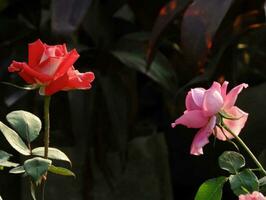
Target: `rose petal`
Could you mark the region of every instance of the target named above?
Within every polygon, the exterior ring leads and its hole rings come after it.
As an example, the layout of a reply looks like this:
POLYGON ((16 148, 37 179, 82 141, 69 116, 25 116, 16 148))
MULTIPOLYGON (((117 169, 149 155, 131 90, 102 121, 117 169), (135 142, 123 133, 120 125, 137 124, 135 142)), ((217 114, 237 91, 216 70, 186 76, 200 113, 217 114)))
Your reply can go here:
POLYGON ((242 88, 247 88, 248 86, 249 85, 244 83, 242 84, 241 84, 233 88, 227 95, 225 99, 224 106, 223 104, 224 109, 230 108, 230 107, 234 106, 235 103, 239 93, 244 89, 242 88))
POLYGON ((38 40, 34 42, 29 44, 28 47, 28 62, 30 67, 33 67, 39 64, 40 61, 45 49, 44 45, 39 38, 38 40))
POLYGON ((81 73, 77 70, 71 70, 68 74, 69 79, 68 80, 67 84, 64 86, 63 90, 80 89, 89 89, 91 88, 91 84, 90 84, 94 79, 95 78, 94 73, 91 72, 81 73))
POLYGON ((197 106, 201 108, 203 103, 204 94, 206 90, 203 88, 194 88, 196 89, 191 89, 192 99, 193 97, 194 102, 197 106))
POLYGON ((37 82, 41 82, 42 83, 50 81, 52 78, 52 77, 38 72, 29 67, 26 63, 19 62, 13 61, 11 65, 8 69, 11 72, 17 71, 26 82, 31 84, 31 83, 35 83, 37 79, 37 82), (33 81, 34 79, 34 82, 33 81))
POLYGON ((67 53, 65 45, 57 45, 49 46, 51 45, 44 44, 45 50, 41 58, 40 63, 51 57, 54 58, 65 57, 63 56, 67 55, 67 53))
POLYGON ((223 98, 221 94, 221 87, 219 83, 215 82, 214 82, 211 88, 206 91, 204 95, 203 104, 203 109, 205 112, 206 116, 211 116, 216 114, 222 107, 224 102, 223 103, 223 98))
POLYGON ((227 89, 229 82, 228 81, 224 81, 221 88, 221 94, 223 98, 224 102, 225 101, 227 89))
POLYGON ((59 58, 54 57, 50 57, 48 58, 34 68, 34 70, 38 71, 39 72, 50 76, 54 76, 55 73, 58 69, 64 58, 65 57, 57 57, 59 58))
POLYGON ((56 80, 51 82, 51 83, 44 88, 44 94, 47 95, 51 95, 59 91, 59 90, 63 90, 80 89, 89 89, 91 88, 91 84, 90 84, 94 79, 94 73, 91 72, 81 73, 80 74, 78 70, 71 69, 70 71, 63 76, 62 76, 56 80))
POLYGON ((203 147, 210 142, 208 138, 211 134, 212 133, 216 123, 216 118, 214 115, 210 120, 208 124, 205 127, 201 128, 195 136, 192 143, 191 147, 190 152, 192 155, 199 155, 203 154, 203 147))
POLYGON ((263 195, 263 194, 257 191, 255 191, 251 194, 247 194, 243 195, 243 194, 239 196, 239 200, 266 200, 266 199, 263 195))
POLYGON ((192 93, 193 92, 189 91, 186 97, 185 104, 186 104, 186 108, 188 111, 193 110, 199 110, 202 109, 198 106, 196 104, 193 99, 192 94, 192 93))
POLYGON ((54 79, 56 79, 62 76, 70 69, 77 59, 78 59, 79 55, 75 49, 74 49, 68 53, 64 58, 60 65, 59 65, 58 69, 55 74, 54 79))
POLYGON ((172 123, 172 125, 173 129, 176 125, 181 124, 189 128, 200 128, 206 125, 208 121, 208 117, 205 117, 202 112, 203 111, 197 110, 194 110, 190 111, 185 111, 183 115, 177 119, 176 119, 174 123, 172 123))
MULTIPOLYGON (((238 135, 244 126, 246 122, 248 117, 248 113, 245 112, 235 106, 234 106, 229 109, 225 111, 229 116, 233 116, 234 118, 238 118, 240 119, 234 120, 224 119, 224 123, 234 134, 238 135)), ((232 134, 231 134, 224 129, 223 130, 217 129, 216 137, 220 140, 232 139, 233 138, 232 134)))
POLYGON ((11 72, 18 72, 18 73, 28 84, 32 84, 36 83, 36 81, 24 71, 20 64, 17 63, 19 62, 13 61, 11 65, 8 67, 8 71, 11 72))
POLYGON ((49 96, 61 90, 65 87, 68 82, 68 77, 67 72, 66 74, 60 77, 56 80, 53 81, 44 88, 44 94, 48 96, 49 96))

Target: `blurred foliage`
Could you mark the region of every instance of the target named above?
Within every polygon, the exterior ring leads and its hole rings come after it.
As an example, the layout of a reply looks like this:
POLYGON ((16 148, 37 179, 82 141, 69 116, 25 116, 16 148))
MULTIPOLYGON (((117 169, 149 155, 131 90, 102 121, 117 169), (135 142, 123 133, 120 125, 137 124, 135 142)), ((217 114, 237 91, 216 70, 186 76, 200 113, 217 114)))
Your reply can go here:
MULTIPOLYGON (((92 90, 84 91, 61 92, 53 96, 51 107, 51 145, 59 147, 67 152, 73 162, 73 170, 78 177, 75 183, 71 180, 51 178, 51 184, 47 186, 50 199, 59 198, 61 193, 73 199, 147 199, 157 199, 170 200, 183 195, 192 200, 199 186, 206 178, 215 177, 217 158, 224 146, 217 141, 215 147, 209 144, 203 157, 189 157, 189 148, 194 132, 180 127, 171 130, 170 124, 184 109, 184 94, 191 86, 208 86, 214 80, 222 81, 226 79, 233 85, 242 82, 247 82, 252 88, 240 99, 240 103, 250 114, 251 118, 244 135, 250 144, 258 144, 252 142, 257 136, 257 141, 266 141, 263 135, 265 128, 263 120, 264 95, 260 92, 265 90, 264 84, 266 75, 265 60, 266 49, 264 1, 260 0, 193 0, 69 0, 0 0, 0 80, 23 86, 24 82, 16 75, 7 72, 7 68, 12 60, 27 61, 27 44, 39 38, 49 44, 66 43, 71 48, 76 48, 81 56, 74 66, 81 71, 93 71, 97 75, 92 90), (55 184, 57 189, 52 189, 55 184)), ((24 91, 2 83, 0 101, 0 120, 4 121, 7 113, 16 109, 26 110, 42 116, 42 98, 34 91, 24 91)), ((17 180, 13 187, 23 191, 25 186, 20 186, 19 181, 10 175, 5 175, 0 171, 0 193, 4 199, 19 199, 20 194, 8 191, 8 184, 17 180)), ((253 145, 258 155, 266 145, 253 145)), ((12 149, 7 149, 7 144, 1 139, 1 147, 15 155, 12 149)), ((224 197, 232 198, 225 190, 224 197)))

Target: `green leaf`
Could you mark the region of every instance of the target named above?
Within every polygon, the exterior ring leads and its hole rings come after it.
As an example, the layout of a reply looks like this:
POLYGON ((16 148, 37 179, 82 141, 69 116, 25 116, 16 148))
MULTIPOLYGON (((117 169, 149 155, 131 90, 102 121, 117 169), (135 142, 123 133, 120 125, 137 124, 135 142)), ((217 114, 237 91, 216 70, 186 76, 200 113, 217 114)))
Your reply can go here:
MULTIPOLYGON (((48 152, 48 158, 53 159, 65 161, 69 162, 71 165, 71 162, 67 155, 63 152, 60 150, 56 148, 49 147, 48 152)), ((44 156, 44 147, 40 147, 33 149, 32 152, 33 155, 44 156)))
POLYGON ((172 23, 172 22, 178 18, 176 17, 184 12, 182 12, 192 1, 190 0, 179 0, 177 4, 175 1, 170 1, 163 7, 160 9, 166 11, 164 14, 160 13, 159 14, 155 22, 153 27, 152 32, 149 43, 149 48, 147 52, 147 62, 149 66, 155 54, 156 47, 158 42, 159 42, 162 35, 172 23), (172 5, 176 3, 176 7, 172 5))
POLYGON ((219 177, 211 179, 208 180, 203 183, 198 190, 196 195, 195 200, 221 200, 222 196, 222 190, 224 183, 229 179, 226 177, 223 176, 219 177))
POLYGON ((51 165, 48 169, 48 171, 53 173, 56 174, 66 176, 74 176, 75 178, 75 174, 70 170, 62 167, 58 167, 51 165))
POLYGON ((9 173, 16 174, 25 173, 25 170, 23 166, 17 166, 19 167, 12 168, 9 172, 9 173))
POLYGON ((5 161, 9 160, 9 158, 13 155, 11 154, 10 154, 4 151, 0 150, 0 163, 1 161, 5 161))
POLYGON ((36 190, 35 184, 31 181, 30 180, 30 184, 31 188, 30 186, 31 195, 33 199, 34 200, 36 200, 35 190, 36 190))
POLYGON ((17 132, 17 133, 29 143, 31 142, 38 137, 39 134, 42 126, 41 120, 38 117, 31 113, 26 111, 20 110, 16 111, 14 111, 8 114, 6 117, 8 121, 11 125, 17 132))
POLYGON ((146 50, 145 43, 141 43, 136 41, 127 39, 128 38, 122 38, 118 43, 117 47, 113 50, 111 52, 114 56, 120 60, 125 66, 132 68, 146 75, 156 82, 158 83, 171 92, 176 91, 177 87, 177 79, 173 68, 167 59, 162 53, 158 52, 157 53, 155 58, 147 71, 146 67, 147 65, 145 56, 146 50))
POLYGON ((231 188, 235 195, 239 196, 241 194, 245 194, 248 192, 252 193, 254 191, 258 191, 259 187, 259 183, 258 179, 254 173, 249 169, 246 169, 241 172, 236 174, 237 175, 231 175, 229 178, 231 188))
POLYGON ((263 193, 264 195, 266 192, 266 176, 265 176, 260 179, 259 180, 259 191, 263 193))
POLYGON ((25 90, 34 90, 40 87, 38 84, 34 84, 30 85, 20 86, 12 83, 6 82, 0 82, 1 83, 6 85, 13 86, 13 87, 25 90))
POLYGON ((16 167, 20 164, 12 162, 8 161, 0 161, 0 166, 5 167, 16 167))
POLYGON ((219 158, 219 164, 220 168, 228 171, 233 174, 236 174, 239 170, 241 168, 245 166, 245 160, 243 156, 239 153, 232 151, 225 151, 219 158))
POLYGON ((11 146, 20 153, 24 155, 30 155, 30 151, 18 134, 13 130, 4 124, 0 121, 0 129, 11 146))
POLYGON ((261 186, 266 185, 266 176, 265 176, 260 179, 259 180, 259 185, 261 186))
POLYGON ((24 163, 24 168, 27 175, 31 176, 35 182, 38 182, 40 180, 41 176, 45 174, 48 170, 48 169, 52 162, 51 160, 45 159, 38 157, 35 158, 26 160, 24 163))
POLYGON ((4 151, 0 150, 0 166, 3 167, 15 167, 19 165, 20 164, 16 163, 8 161, 9 159, 12 155, 4 151))

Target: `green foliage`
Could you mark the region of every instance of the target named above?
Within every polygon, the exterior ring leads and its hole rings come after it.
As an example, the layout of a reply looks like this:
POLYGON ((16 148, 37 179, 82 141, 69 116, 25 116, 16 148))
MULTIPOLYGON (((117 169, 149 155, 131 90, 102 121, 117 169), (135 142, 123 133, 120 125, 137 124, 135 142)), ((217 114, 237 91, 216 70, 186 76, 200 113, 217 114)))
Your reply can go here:
MULTIPOLYGON (((27 54, 26 44, 40 38, 48 44, 66 42, 68 46, 76 48, 81 55, 77 65, 81 71, 87 71, 89 66, 93 71, 98 73, 92 90, 88 93, 71 92, 67 94, 63 92, 55 96, 53 103, 53 113, 51 127, 54 132, 52 144, 56 146, 67 145, 71 151, 78 152, 77 159, 80 163, 90 163, 93 155, 98 168, 99 180, 96 184, 106 185, 105 181, 110 179, 126 191, 126 183, 134 185, 135 178, 127 168, 134 158, 129 161, 125 159, 121 167, 127 176, 120 182, 123 172, 115 181, 108 165, 108 155, 117 153, 117 159, 114 163, 114 169, 120 158, 128 157, 129 143, 141 135, 151 136, 157 128, 166 133, 167 143, 171 152, 173 152, 171 166, 160 169, 162 174, 156 172, 152 178, 146 176, 141 183, 145 185, 151 179, 164 180, 170 169, 177 173, 177 178, 173 176, 173 183, 189 185, 193 189, 195 181, 185 184, 182 180, 194 180, 194 173, 183 173, 187 168, 180 165, 180 155, 189 144, 191 134, 185 134, 186 139, 177 138, 169 129, 169 121, 173 120, 184 105, 184 91, 191 87, 202 87, 209 84, 214 80, 221 80, 225 79, 235 84, 246 80, 254 89, 259 83, 265 82, 265 9, 262 1, 240 1, 224 0, 223 4, 218 0, 185 0, 157 1, 92 0, 13 1, 9 0, 0 0, 1 23, 0 38, 1 53, 0 58, 1 69, 0 78, 21 85, 26 84, 21 79, 14 75, 9 74, 6 69, 11 60, 26 60, 27 54), (129 12, 123 12, 123 18, 114 15, 126 5, 132 17, 130 21, 124 20, 128 17, 129 12), (140 34, 134 38, 124 38, 130 34, 147 31, 153 29, 148 33, 145 40, 140 34), (64 111, 69 105, 73 106, 71 115, 66 115, 64 111), (71 116, 78 116, 78 120, 68 121, 71 116), (151 128, 146 132, 147 128, 139 127, 142 123, 151 128), (150 70, 145 67, 152 62, 150 70), (172 92, 169 97, 165 90, 172 92), (110 54, 115 55, 109 60, 110 54), (147 63, 145 53, 149 59, 147 63), (104 78, 100 80, 99 75, 104 78)), ((22 91, 3 84, 0 114, 4 114, 4 110, 10 110, 22 103, 26 110, 40 111, 39 104, 31 103, 37 99, 34 92, 22 91)), ((247 97, 248 102, 245 106, 255 106, 261 114, 252 122, 254 118, 250 117, 248 122, 256 126, 254 130, 255 134, 251 133, 245 135, 254 146, 259 150, 264 147, 261 141, 265 141, 263 134, 254 136, 266 129, 263 122, 265 113, 260 109, 266 105, 253 104, 247 97)), ((240 170, 240 164, 228 163, 222 163, 223 168, 232 173, 240 170)), ((19 143, 12 146, 25 155, 29 155, 29 150, 19 143)), ((251 96, 263 102, 262 94, 265 89, 260 89, 251 96)), ((151 161, 150 167, 160 164, 168 164, 168 156, 163 160, 151 161)), ((130 169, 137 171, 145 171, 144 166, 131 164, 130 169)), ((97 199, 97 195, 103 191, 99 190, 92 194, 88 188, 90 198, 97 199)), ((88 184, 85 179, 79 183, 81 187, 95 184, 94 180, 88 184)), ((91 167, 85 165, 85 174, 93 174, 91 167)), ((181 164, 192 166, 193 158, 181 164)), ((146 155, 148 148, 143 148, 142 156, 146 155)), ((131 194, 130 190, 124 199, 130 199, 131 194)), ((20 132, 15 129, 20 136, 25 139, 20 132)), ((155 188, 154 183, 153 190, 162 191, 155 188)), ((172 188, 168 184, 162 186, 172 188)), ((251 107, 249 111, 256 112, 251 107)), ((52 198, 61 198, 54 195, 52 198)), ((39 156, 44 156, 41 151, 39 156)), ((106 199, 111 199, 109 194, 106 199)), ((208 162, 214 161, 209 158, 208 162)), ((6 199, 17 199, 11 197, 6 199)), ((211 172, 207 170, 206 174, 211 172)))
POLYGON ((50 165, 48 169, 48 171, 53 173, 56 174, 64 176, 71 176, 75 177, 75 174, 70 170, 62 167, 58 167, 53 165, 50 165))
POLYGON ((33 179, 35 183, 39 182, 41 178, 48 170, 52 162, 52 161, 48 159, 44 159, 39 157, 34 157, 36 158, 29 159, 25 161, 23 166, 27 175, 28 175, 33 179))
POLYGON ((16 111, 14 111, 8 114, 6 117, 8 121, 16 132, 24 139, 29 143, 36 139, 38 136, 40 132, 42 125, 41 121, 38 117, 31 113, 26 111, 20 110, 16 111))
POLYGON ((154 58, 155 51, 160 38, 167 28, 178 16, 182 14, 182 10, 183 12, 189 5, 192 1, 190 0, 179 0, 175 7, 172 5, 176 2, 175 1, 171 1, 168 3, 161 9, 165 11, 166 12, 160 12, 154 24, 151 37, 150 36, 149 47, 147 53, 147 63, 149 66, 154 58))
POLYGON ((9 160, 9 159, 12 155, 4 151, 0 150, 0 163, 1 161, 5 161, 9 160))
POLYGON ((257 177, 250 169, 246 169, 238 173, 230 176, 229 179, 230 184, 231 188, 235 195, 239 196, 241 194, 251 193, 254 191, 258 191, 259 187, 259 182, 257 177))
POLYGON ((243 156, 239 153, 232 151, 225 151, 219 158, 219 164, 220 168, 221 168, 228 171, 233 174, 236 174, 239 170, 240 169, 245 166, 245 160, 243 156))
POLYGON ((16 174, 26 173, 25 172, 24 167, 22 166, 18 166, 14 168, 12 168, 9 172, 9 173, 16 174))
POLYGON ((36 198, 35 189, 36 191, 35 185, 31 180, 30 182, 30 186, 31 196, 33 200, 37 200, 36 198))
MULTIPOLYGON (((60 150, 56 148, 49 147, 48 150, 48 158, 53 159, 65 161, 69 162, 71 165, 71 161, 70 160, 65 153, 60 150)), ((33 155, 42 156, 44 156, 44 147, 39 147, 34 149, 33 148, 32 153, 33 155)))
POLYGON ((8 161, 0 161, 0 166, 5 167, 16 167, 20 164, 12 162, 8 161))
POLYGON ((260 179, 259 180, 259 191, 265 195, 266 193, 266 176, 265 176, 260 179))
POLYGON ((125 37, 120 40, 114 50, 112 50, 112 54, 120 60, 124 65, 140 72, 146 75, 161 85, 166 89, 172 92, 176 90, 177 86, 177 81, 175 73, 169 62, 163 54, 157 52, 157 56, 147 71, 147 64, 145 58, 145 43, 137 41, 131 38, 125 37))
POLYGON ((1 168, 6 167, 16 167, 20 164, 12 162, 8 161, 9 159, 12 155, 4 151, 0 150, 0 166, 1 168))
POLYGON ((1 122, 0 123, 0 129, 4 136, 12 147, 20 153, 24 155, 30 155, 30 151, 26 145, 17 133, 13 130, 1 122))
POLYGON ((222 198, 222 191, 224 183, 228 180, 228 178, 223 176, 220 177, 211 179, 210 179, 204 182, 200 187, 197 192, 196 197, 195 195, 195 200, 221 200, 222 198))

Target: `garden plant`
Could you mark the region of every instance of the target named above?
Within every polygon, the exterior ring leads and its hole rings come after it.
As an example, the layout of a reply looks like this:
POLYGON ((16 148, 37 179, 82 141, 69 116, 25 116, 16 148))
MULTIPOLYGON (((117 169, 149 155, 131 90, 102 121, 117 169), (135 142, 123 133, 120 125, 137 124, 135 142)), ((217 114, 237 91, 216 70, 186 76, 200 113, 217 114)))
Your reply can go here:
POLYGON ((45 199, 88 200, 193 200, 263 200, 266 195, 266 125, 265 121, 266 71, 266 0, 84 0, 0 0, 0 186, 0 199, 7 200, 45 199))

